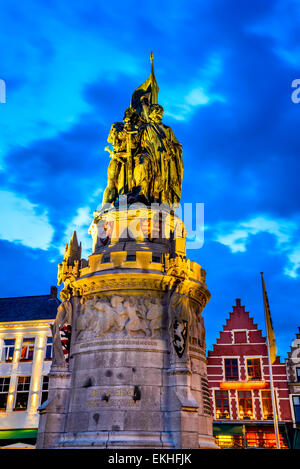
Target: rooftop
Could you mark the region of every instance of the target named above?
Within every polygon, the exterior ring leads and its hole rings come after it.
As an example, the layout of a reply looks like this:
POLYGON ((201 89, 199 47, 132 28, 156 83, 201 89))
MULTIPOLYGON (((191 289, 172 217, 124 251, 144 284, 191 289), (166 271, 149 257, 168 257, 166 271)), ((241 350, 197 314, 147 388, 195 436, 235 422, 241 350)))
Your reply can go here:
POLYGON ((18 297, 0 298, 0 322, 5 322, 24 321, 44 319, 55 319, 58 305, 62 302, 57 297, 57 288, 52 286, 49 294, 45 295, 30 296, 18 297))

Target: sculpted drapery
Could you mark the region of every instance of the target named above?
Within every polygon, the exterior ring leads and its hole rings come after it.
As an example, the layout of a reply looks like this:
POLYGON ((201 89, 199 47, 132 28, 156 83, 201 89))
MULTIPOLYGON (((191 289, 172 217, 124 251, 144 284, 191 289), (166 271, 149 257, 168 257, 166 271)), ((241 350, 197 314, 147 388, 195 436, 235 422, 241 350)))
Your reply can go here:
POLYGON ((149 109, 149 122, 141 126, 141 137, 140 144, 143 149, 149 156, 155 169, 151 190, 154 198, 163 203, 170 205, 180 201, 183 170, 182 157, 182 147, 176 138, 172 129, 162 123, 163 107, 157 104, 152 104, 149 109))
POLYGON ((163 203, 173 206, 180 202, 183 172, 182 147, 176 138, 172 129, 162 123, 163 109, 157 102, 158 88, 154 74, 152 58, 151 56, 151 73, 148 79, 132 95, 130 108, 126 109, 123 122, 117 122, 112 125, 108 138, 108 143, 112 143, 113 151, 106 147, 110 154, 111 160, 108 167, 107 178, 107 186, 104 192, 103 204, 112 204, 117 205, 120 197, 126 194, 128 204, 139 202, 150 204, 154 202, 163 203))

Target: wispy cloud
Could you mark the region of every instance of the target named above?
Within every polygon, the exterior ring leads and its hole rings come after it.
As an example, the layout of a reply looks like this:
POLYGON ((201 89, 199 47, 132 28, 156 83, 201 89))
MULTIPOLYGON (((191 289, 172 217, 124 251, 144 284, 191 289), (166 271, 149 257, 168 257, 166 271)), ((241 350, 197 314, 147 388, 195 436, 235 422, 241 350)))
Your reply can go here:
POLYGON ((47 212, 42 210, 36 205, 25 199, 9 191, 0 191, 0 197, 1 215, 2 221, 0 227, 0 239, 23 245, 32 248, 36 248, 46 250, 50 247, 50 245, 54 231, 48 220, 47 212))
POLYGON ((167 107, 166 115, 171 117, 179 121, 190 119, 196 108, 200 106, 207 106, 217 101, 222 103, 226 102, 226 98, 218 92, 216 90, 216 82, 222 72, 222 59, 220 54, 212 54, 206 64, 201 68, 198 71, 194 77, 190 78, 186 84, 178 85, 175 90, 173 89, 164 94, 164 98, 162 104, 167 107))
POLYGON ((300 274, 299 275, 300 261, 300 243, 291 249, 291 250, 287 255, 288 260, 288 264, 285 268, 284 273, 289 276, 293 278, 297 278, 300 274))
MULTIPOLYGON (((77 120, 80 115, 90 110, 90 106, 84 98, 83 91, 88 84, 97 81, 116 81, 121 76, 137 76, 140 66, 135 56, 129 52, 122 51, 120 55, 120 47, 108 39, 95 40, 95 36, 87 30, 74 28, 72 23, 66 25, 64 17, 54 17, 45 4, 36 6, 41 15, 28 20, 28 8, 19 3, 18 14, 11 19, 14 23, 14 27, 22 37, 22 47, 23 61, 26 66, 19 70, 17 86, 13 86, 8 71, 2 69, 0 78, 7 79, 7 104, 1 108, 0 120, 1 132, 1 148, 0 157, 13 147, 18 146, 27 146, 38 139, 54 137, 57 133, 68 130, 77 120), (100 59, 109 56, 110 61, 100 59)), ((3 61, 9 55, 7 63, 18 63, 20 51, 19 42, 11 30, 6 32, 6 25, 1 25, 0 38, 5 41, 5 33, 11 39, 6 44, 3 61)), ((102 119, 105 120, 105 112, 102 119)))
POLYGON ((274 4, 274 9, 265 17, 247 27, 248 32, 264 37, 271 38, 272 49, 274 54, 284 61, 296 68, 299 63, 300 51, 298 37, 300 14, 300 6, 298 0, 287 2, 284 0, 277 0, 274 4), (290 21, 292 17, 295 21, 290 21))
POLYGON ((92 238, 88 231, 90 225, 93 219, 93 210, 89 207, 81 207, 77 209, 77 212, 73 219, 69 222, 67 228, 64 233, 64 237, 62 243, 59 247, 60 254, 64 253, 65 244, 69 242, 74 231, 76 231, 77 235, 78 241, 82 243, 82 257, 85 258, 92 254, 92 238))
POLYGON ((214 239, 218 242, 229 247, 232 253, 245 252, 253 236, 264 233, 273 235, 275 240, 278 251, 284 255, 287 261, 287 265, 284 270, 284 274, 294 278, 300 275, 297 271, 300 266, 300 244, 295 247, 294 243, 295 235, 299 232, 300 226, 299 220, 273 219, 266 215, 259 215, 246 221, 222 223, 218 224, 215 228, 216 232, 214 239))

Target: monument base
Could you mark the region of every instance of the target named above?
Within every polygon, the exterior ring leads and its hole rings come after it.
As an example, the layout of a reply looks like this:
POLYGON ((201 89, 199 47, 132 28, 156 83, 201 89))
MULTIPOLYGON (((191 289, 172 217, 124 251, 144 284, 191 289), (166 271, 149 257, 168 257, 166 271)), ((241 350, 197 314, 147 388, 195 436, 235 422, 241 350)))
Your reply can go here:
MULTIPOLYGON (((69 265, 67 258, 60 268, 65 280, 66 289, 71 292, 70 298, 61 305, 66 312, 72 311, 72 334, 69 363, 65 369, 54 364, 51 369, 48 404, 40 409, 41 419, 37 448, 216 448, 212 434, 212 419, 206 371, 205 332, 202 311, 210 296, 205 283, 205 271, 196 263, 188 260, 185 255, 184 232, 181 221, 172 214, 168 227, 180 226, 181 237, 169 240, 161 236, 166 224, 160 224, 156 238, 150 237, 147 230, 141 231, 141 238, 135 240, 118 237, 113 230, 112 242, 101 242, 94 225, 93 232, 98 241, 94 243, 94 252, 87 263, 69 265)), ((106 223, 111 213, 101 215, 106 223)), ((132 224, 132 214, 128 212, 128 218, 132 224)), ((118 219, 124 219, 124 214, 118 214, 118 219)))

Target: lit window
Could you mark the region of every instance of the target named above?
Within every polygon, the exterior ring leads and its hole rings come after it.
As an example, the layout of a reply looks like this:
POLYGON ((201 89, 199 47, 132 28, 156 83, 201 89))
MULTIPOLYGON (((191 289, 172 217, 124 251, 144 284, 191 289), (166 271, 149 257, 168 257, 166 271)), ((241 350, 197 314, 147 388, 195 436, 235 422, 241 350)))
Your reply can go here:
POLYGON ((247 431, 246 436, 247 447, 259 447, 260 445, 259 435, 257 433, 253 432, 248 432, 247 431))
POLYGON ((263 418, 266 419, 273 419, 273 412, 272 403, 271 392, 268 390, 261 392, 262 400, 263 418))
POLYGON ((42 404, 48 399, 48 395, 49 377, 47 375, 43 376, 43 377, 41 399, 41 404, 42 404))
POLYGON ((248 380, 261 380, 262 376, 261 374, 261 370, 260 359, 256 359, 252 358, 254 359, 247 359, 247 372, 248 380))
POLYGON ((32 361, 34 352, 35 338, 23 338, 22 346, 21 355, 20 361, 32 361))
POLYGON ((53 346, 53 340, 52 335, 51 337, 47 337, 47 343, 46 347, 45 360, 52 360, 53 346))
POLYGON ((17 392, 16 397, 15 406, 14 410, 18 410, 23 411, 27 409, 31 377, 29 376, 20 376, 18 377, 17 388, 17 392))
POLYGON ((15 339, 4 339, 3 344, 2 354, 1 361, 11 362, 13 359, 14 350, 15 346, 15 339))
POLYGON ((217 435, 216 438, 216 444, 222 448, 230 448, 234 447, 234 437, 231 435, 217 435))
POLYGON ((0 377, 0 410, 1 412, 6 411, 6 409, 8 394, 10 382, 10 377, 0 377))
POLYGON ((215 393, 216 416, 217 419, 226 419, 230 418, 229 403, 228 391, 222 391, 216 390, 215 393))
POLYGON ((239 411, 239 415, 241 419, 251 419, 253 418, 253 414, 252 397, 251 391, 238 391, 238 399, 239 411))
POLYGON ((238 360, 236 359, 225 359, 225 380, 230 381, 234 381, 239 379, 238 364, 238 360))
MULTIPOLYGON (((268 448, 276 448, 276 437, 275 433, 265 433, 265 447, 268 448)), ((279 438, 280 445, 281 447, 282 438, 281 434, 279 438)))
POLYGON ((297 423, 300 422, 300 396, 293 396, 293 403, 294 409, 295 419, 297 423))

